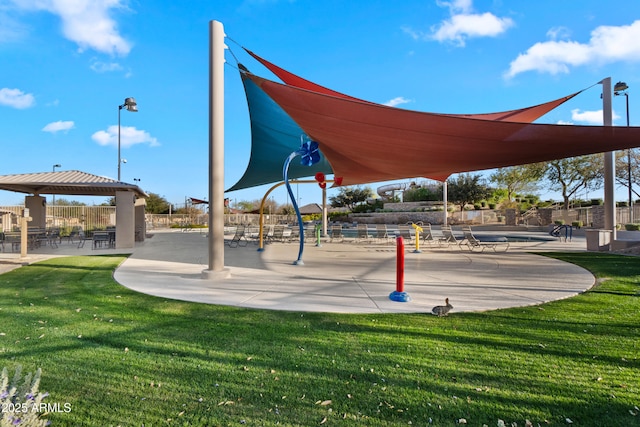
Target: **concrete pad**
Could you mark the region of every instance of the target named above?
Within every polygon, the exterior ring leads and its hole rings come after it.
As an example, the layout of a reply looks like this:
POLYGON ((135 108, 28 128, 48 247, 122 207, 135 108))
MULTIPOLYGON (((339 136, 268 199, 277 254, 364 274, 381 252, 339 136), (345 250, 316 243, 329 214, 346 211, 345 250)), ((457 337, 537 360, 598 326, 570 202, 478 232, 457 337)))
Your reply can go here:
POLYGON ((197 233, 157 232, 154 236, 136 247, 133 253, 115 272, 114 278, 125 286, 137 291, 166 298, 261 309, 303 311, 358 313, 430 312, 433 306, 443 304, 446 297, 450 299, 455 311, 480 311, 531 305, 569 297, 589 289, 595 282, 594 276, 582 268, 546 257, 532 254, 526 251, 559 250, 586 250, 585 239, 569 242, 558 241, 514 243, 507 253, 475 253, 454 248, 422 248, 423 253, 412 253, 413 247, 405 252, 404 289, 411 297, 411 302, 397 302, 389 300, 389 294, 396 289, 396 270, 397 258, 395 246, 377 244, 325 243, 320 247, 310 244, 305 244, 304 265, 294 265, 298 252, 298 243, 272 243, 259 253, 253 243, 237 248, 225 248, 225 266, 231 273, 229 278, 217 280, 203 280, 200 273, 209 266, 202 264, 208 260, 206 236, 197 233))
POLYGON ((389 299, 389 294, 396 290, 397 248, 392 244, 342 242, 338 243, 323 242, 321 247, 305 242, 304 265, 292 265, 298 254, 298 242, 268 244, 260 253, 252 242, 237 248, 225 247, 225 266, 231 274, 227 277, 204 279, 201 271, 208 269, 208 247, 206 230, 187 232, 165 230, 153 232, 153 237, 137 243, 134 250, 92 249, 90 243, 81 248, 77 244, 62 242, 56 249, 46 246, 30 251, 27 258, 20 258, 20 253, 0 252, 0 273, 34 262, 56 256, 119 254, 131 255, 115 272, 114 277, 122 285, 137 291, 165 298, 260 309, 302 311, 356 313, 386 313, 431 312, 432 306, 444 304, 444 299, 448 297, 455 308, 451 312, 478 311, 532 305, 573 296, 590 288, 595 282, 594 276, 582 268, 529 252, 560 251, 586 251, 585 237, 576 237, 570 242, 550 239, 546 233, 527 233, 528 242, 512 243, 508 252, 498 253, 488 250, 478 254, 457 248, 423 245, 420 253, 413 253, 414 245, 405 246, 404 290, 412 299, 408 302, 396 302, 389 299))

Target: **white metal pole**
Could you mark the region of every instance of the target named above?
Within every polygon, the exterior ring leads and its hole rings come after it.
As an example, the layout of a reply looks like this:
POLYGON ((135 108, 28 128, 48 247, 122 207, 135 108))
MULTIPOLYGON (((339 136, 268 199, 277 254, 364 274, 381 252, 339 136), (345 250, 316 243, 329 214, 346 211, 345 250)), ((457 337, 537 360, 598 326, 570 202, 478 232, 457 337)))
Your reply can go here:
POLYGON ((224 268, 224 63, 225 35, 222 23, 217 21, 210 21, 209 28, 210 55, 209 60, 209 106, 210 112, 209 123, 209 227, 208 270, 203 270, 203 278, 221 278, 229 276, 229 270, 224 268))
POLYGON ((122 181, 121 180, 121 123, 120 119, 122 106, 118 106, 118 148, 117 152, 118 158, 117 174, 118 182, 122 181))
POLYGON ((444 212, 443 225, 447 227, 447 222, 448 208, 447 203, 448 205, 448 192, 447 181, 446 179, 443 183, 443 200, 444 212))
POLYGON ((326 188, 322 188, 322 236, 325 237, 328 235, 328 221, 327 196, 326 188))
MULTIPOLYGON (((615 195, 615 159, 614 152, 609 151, 604 153, 604 189, 605 221, 605 229, 612 231, 611 238, 612 241, 616 240, 616 218, 615 195)), ((612 97, 611 78, 607 77, 601 81, 602 87, 603 111, 603 126, 612 126, 612 97)))

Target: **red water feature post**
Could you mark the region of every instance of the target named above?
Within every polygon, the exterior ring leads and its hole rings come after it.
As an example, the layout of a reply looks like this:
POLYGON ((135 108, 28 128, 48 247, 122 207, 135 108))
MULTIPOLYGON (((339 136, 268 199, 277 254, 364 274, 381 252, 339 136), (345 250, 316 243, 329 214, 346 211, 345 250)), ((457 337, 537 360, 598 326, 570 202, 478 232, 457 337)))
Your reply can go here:
POLYGON ((407 302, 411 300, 410 296, 404 291, 404 271, 405 267, 404 256, 405 252, 404 243, 402 236, 398 236, 396 239, 397 246, 396 273, 396 290, 389 295, 389 297, 392 301, 403 302, 407 302))

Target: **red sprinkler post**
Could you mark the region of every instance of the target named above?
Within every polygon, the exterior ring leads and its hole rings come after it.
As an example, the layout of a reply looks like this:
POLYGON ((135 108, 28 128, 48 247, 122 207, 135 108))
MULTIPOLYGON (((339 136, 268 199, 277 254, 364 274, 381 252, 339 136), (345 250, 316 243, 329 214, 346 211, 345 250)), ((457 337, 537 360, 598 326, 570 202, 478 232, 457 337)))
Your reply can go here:
POLYGON ((404 242, 402 236, 398 236, 396 239, 397 247, 396 287, 396 290, 389 295, 389 297, 392 301, 401 302, 406 302, 411 301, 411 297, 404 290, 404 269, 405 265, 404 260, 404 242))

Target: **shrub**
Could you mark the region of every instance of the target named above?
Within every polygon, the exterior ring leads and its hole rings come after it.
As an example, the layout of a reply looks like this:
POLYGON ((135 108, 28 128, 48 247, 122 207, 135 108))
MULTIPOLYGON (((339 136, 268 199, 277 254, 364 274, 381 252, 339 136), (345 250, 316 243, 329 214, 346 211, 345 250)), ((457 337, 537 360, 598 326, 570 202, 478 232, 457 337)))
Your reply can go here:
POLYGON ((629 224, 625 224, 625 229, 628 231, 640 231, 640 224, 634 223, 627 223, 629 224))
POLYGON ((561 219, 557 220, 555 220, 554 223, 556 225, 563 225, 565 224, 565 220, 561 219))
POLYGON ((10 381, 7 369, 3 368, 0 378, 0 419, 0 425, 16 425, 34 427, 44 426, 48 425, 48 420, 41 418, 43 411, 39 409, 43 399, 49 394, 45 393, 43 394, 38 392, 39 383, 42 370, 38 369, 35 375, 28 373, 21 382, 22 366, 17 366, 12 380, 10 381))
POLYGON ((583 221, 573 221, 572 224, 573 227, 579 228, 583 227, 583 221))

